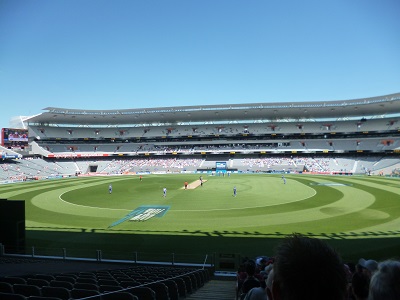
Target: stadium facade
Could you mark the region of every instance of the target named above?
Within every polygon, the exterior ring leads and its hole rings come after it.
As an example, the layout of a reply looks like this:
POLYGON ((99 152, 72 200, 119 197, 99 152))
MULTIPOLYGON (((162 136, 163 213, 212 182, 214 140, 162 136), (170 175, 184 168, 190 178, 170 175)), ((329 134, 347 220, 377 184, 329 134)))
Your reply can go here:
POLYGON ((349 156, 353 155, 362 156, 375 155, 396 158, 399 151, 400 121, 400 93, 382 96, 349 100, 308 102, 262 103, 167 107, 115 110, 87 110, 46 107, 44 112, 25 120, 28 128, 29 146, 24 155, 41 157, 47 160, 62 159, 102 158, 107 159, 166 157, 186 158, 193 157, 225 161, 240 157, 257 158, 276 156, 349 156))

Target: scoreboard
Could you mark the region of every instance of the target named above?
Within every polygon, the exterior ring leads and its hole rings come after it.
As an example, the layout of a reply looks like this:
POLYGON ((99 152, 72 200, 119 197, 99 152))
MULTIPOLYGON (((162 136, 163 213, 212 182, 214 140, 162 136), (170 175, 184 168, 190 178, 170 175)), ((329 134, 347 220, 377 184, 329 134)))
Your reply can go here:
POLYGON ((1 144, 3 147, 10 148, 23 148, 28 147, 28 130, 26 129, 18 129, 6 128, 2 128, 1 133, 1 140, 2 140, 1 144))
POLYGON ((227 168, 227 163, 225 162, 216 162, 216 170, 226 170, 227 168))

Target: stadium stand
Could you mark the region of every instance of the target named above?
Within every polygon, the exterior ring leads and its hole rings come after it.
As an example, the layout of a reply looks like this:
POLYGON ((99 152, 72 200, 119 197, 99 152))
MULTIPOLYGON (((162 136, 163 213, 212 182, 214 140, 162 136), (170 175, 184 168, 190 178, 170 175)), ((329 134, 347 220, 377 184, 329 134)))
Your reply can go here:
MULTIPOLYGON (((7 182, 87 175, 114 175, 151 173, 216 172, 216 162, 224 162, 230 172, 247 173, 264 173, 375 174, 389 175, 400 169, 399 153, 400 131, 400 93, 376 97, 342 101, 289 103, 266 103, 227 105, 194 106, 102 111, 89 111, 48 107, 45 112, 27 119, 29 138, 29 148, 24 151, 1 147, 0 181, 7 182)), ((103 299, 188 299, 197 294, 198 299, 230 299, 235 298, 234 284, 228 280, 228 285, 221 288, 213 278, 213 270, 184 267, 171 267, 151 265, 92 264, 24 260, 18 263, 12 259, 0 269, 0 299, 76 299, 99 296, 103 299), (226 291, 232 287, 233 296, 226 291), (210 286, 214 287, 210 293, 206 291, 210 286)))
POLYGON ((278 154, 295 156, 301 154, 323 155, 323 153, 342 155, 356 154, 360 156, 374 153, 393 154, 399 143, 399 93, 378 97, 342 101, 291 103, 266 103, 235 105, 213 105, 205 107, 180 107, 128 110, 122 111, 82 111, 74 109, 68 110, 49 107, 46 112, 28 119, 28 123, 31 154, 41 156, 48 160, 56 158, 70 158, 81 159, 85 157, 132 158, 173 155, 179 157, 194 155, 209 158, 210 155, 248 155, 265 156, 278 154))
POLYGON ((173 300, 185 298, 206 286, 213 276, 213 271, 209 269, 198 269, 191 267, 187 267, 135 265, 119 263, 110 264, 104 263, 67 262, 55 260, 48 261, 32 259, 0 258, 3 266, 0 273, 0 287, 1 299, 11 299, 18 298, 43 297, 48 300, 52 297, 63 299, 79 299, 87 297, 100 296, 93 299, 121 299, 118 297, 126 297, 130 299, 173 300))
POLYGON ((160 125, 152 126, 146 125, 145 129, 134 127, 106 128, 79 128, 67 129, 59 127, 33 125, 29 127, 31 139, 31 155, 24 160, 8 159, 1 164, 0 176, 1 180, 55 176, 72 176, 78 174, 100 173, 105 174, 116 174, 148 172, 174 172, 206 170, 211 171, 215 168, 215 161, 224 160, 230 163, 232 171, 247 172, 301 172, 305 171, 326 173, 347 172, 357 174, 378 172, 384 169, 386 174, 390 173, 390 167, 397 164, 396 150, 399 144, 398 133, 398 118, 389 117, 378 119, 373 118, 360 121, 336 120, 332 123, 304 121, 300 122, 274 122, 279 125, 253 124, 249 125, 235 124, 227 124, 214 127, 199 124, 195 127, 186 125, 176 126, 168 132, 168 139, 164 136, 165 130, 160 132, 160 125), (341 166, 340 161, 353 159, 353 166, 349 167, 350 161, 341 166), (142 140, 142 136, 148 136, 152 132, 151 140, 142 140), (139 138, 135 135, 144 130, 139 138), (199 138, 193 141, 194 134, 199 138), (331 162, 325 160, 328 155, 331 162), (303 163, 306 158, 308 163, 303 163))

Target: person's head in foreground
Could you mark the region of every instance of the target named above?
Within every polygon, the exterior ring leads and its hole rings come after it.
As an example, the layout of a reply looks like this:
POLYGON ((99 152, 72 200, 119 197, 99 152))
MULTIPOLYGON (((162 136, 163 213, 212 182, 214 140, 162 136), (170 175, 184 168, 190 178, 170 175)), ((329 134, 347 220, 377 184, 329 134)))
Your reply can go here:
POLYGON ((379 262, 378 269, 371 278, 369 294, 369 300, 378 300, 382 299, 389 300, 393 300, 400 299, 400 262, 393 260, 388 260, 380 263, 379 262))
POLYGON ((273 300, 319 300, 323 299, 328 300, 334 300, 345 299, 347 292, 347 280, 343 262, 335 250, 322 240, 307 237, 297 234, 293 234, 284 239, 277 249, 274 266, 274 279, 272 289, 273 300))

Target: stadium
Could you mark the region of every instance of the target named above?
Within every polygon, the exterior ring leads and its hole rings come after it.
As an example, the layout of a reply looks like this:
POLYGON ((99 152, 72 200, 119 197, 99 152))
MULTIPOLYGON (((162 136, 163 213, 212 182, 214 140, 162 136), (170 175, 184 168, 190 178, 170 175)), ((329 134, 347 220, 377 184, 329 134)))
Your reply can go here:
POLYGON ((242 257, 273 256, 275 246, 285 236, 294 232, 324 239, 336 248, 346 260, 355 261, 363 257, 382 259, 397 256, 400 219, 399 189, 400 93, 376 97, 333 101, 189 106, 115 110, 88 110, 48 107, 41 113, 23 120, 27 128, 2 128, 0 199, 3 224, 9 233, 2 230, 2 253, 46 257, 80 258, 90 260, 190 264, 206 263, 215 271, 235 271, 242 257), (9 217, 14 210, 16 218, 9 217))

